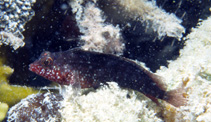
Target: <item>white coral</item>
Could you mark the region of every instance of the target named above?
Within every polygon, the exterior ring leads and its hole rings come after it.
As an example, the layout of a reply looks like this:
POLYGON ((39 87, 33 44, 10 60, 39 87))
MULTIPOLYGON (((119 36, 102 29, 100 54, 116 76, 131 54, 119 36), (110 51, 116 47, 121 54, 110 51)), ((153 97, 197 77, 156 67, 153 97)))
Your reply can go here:
POLYGON ((166 13, 165 11, 157 6, 154 0, 150 1, 146 0, 114 0, 117 2, 121 5, 128 14, 127 16, 132 18, 135 19, 139 18, 142 22, 146 22, 149 27, 153 28, 154 31, 158 33, 158 38, 160 38, 164 36, 174 37, 178 39, 179 39, 182 37, 182 33, 186 32, 185 31, 185 29, 181 24, 182 20, 178 18, 173 14, 166 13))
MULTIPOLYGON (((96 7, 95 2, 98 0, 92 0, 94 3, 86 3, 82 0, 73 0, 69 3, 72 8, 72 12, 76 14, 76 19, 78 26, 80 30, 84 35, 81 36, 81 39, 85 41, 85 43, 82 47, 83 49, 88 50, 107 53, 121 54, 124 49, 124 44, 121 36, 120 29, 117 25, 115 28, 112 24, 105 23, 105 18, 103 17, 103 13, 100 9, 96 7), (81 5, 85 3, 85 6, 81 5)), ((158 39, 165 36, 174 37, 180 40, 180 39, 185 31, 184 27, 181 24, 182 20, 178 18, 173 14, 166 13, 164 10, 155 5, 155 1, 141 0, 117 0, 113 1, 119 4, 124 10, 125 16, 129 17, 135 20, 139 20, 142 22, 147 24, 147 28, 152 28, 158 35, 158 39)), ((117 9, 118 12, 122 10, 117 9)))
POLYGON ((81 1, 72 1, 70 4, 74 10, 71 11, 76 12, 76 17, 77 23, 80 29, 80 32, 84 34, 84 35, 81 36, 81 39, 85 41, 85 43, 82 47, 83 49, 88 50, 99 52, 109 53, 120 54, 123 52, 124 47, 124 43, 122 42, 122 38, 120 33, 120 29, 117 25, 115 28, 112 24, 105 23, 105 19, 101 10, 94 5, 96 4, 90 3, 86 4, 86 6, 82 8, 81 1))
POLYGON ((24 37, 22 33, 25 29, 24 30, 24 26, 30 19, 31 21, 32 16, 34 16, 34 12, 31 7, 37 1, 35 0, 1 0, 0 3, 0 45, 2 45, 3 44, 12 46, 15 51, 17 48, 25 46, 24 45, 24 41, 23 43, 24 37))
POLYGON ((188 97, 188 102, 186 106, 179 108, 177 113, 172 117, 176 121, 182 121, 203 122, 201 121, 207 122, 207 120, 211 120, 211 78, 210 80, 211 72, 211 54, 210 56, 211 48, 211 17, 207 18, 209 19, 202 21, 197 28, 193 28, 191 33, 187 37, 185 48, 180 51, 180 56, 176 61, 171 61, 167 68, 162 66, 161 70, 157 71, 158 74, 166 78, 166 80, 170 87, 170 89, 174 88, 183 82, 187 82, 186 86, 188 97))
POLYGON ((0 31, 0 45, 2 45, 3 44, 12 46, 14 50, 19 49, 17 48, 22 47, 26 44, 22 41, 24 40, 20 38, 11 33, 2 31, 0 31))
POLYGON ((109 87, 105 86, 97 90, 97 92, 90 92, 89 94, 85 95, 74 96, 70 89, 64 96, 65 98, 63 102, 61 104, 63 105, 63 109, 60 110, 62 115, 63 119, 64 122, 77 122, 81 121, 86 122, 138 122, 152 122, 156 121, 157 122, 161 122, 162 120, 158 117, 156 116, 156 112, 159 111, 158 107, 153 103, 149 100, 142 96, 141 101, 139 100, 134 92, 129 94, 127 90, 123 90, 119 88, 117 83, 113 82, 109 82, 109 87), (147 106, 151 105, 151 108, 147 107, 147 106), (128 98, 128 93, 130 96, 130 98, 128 98))

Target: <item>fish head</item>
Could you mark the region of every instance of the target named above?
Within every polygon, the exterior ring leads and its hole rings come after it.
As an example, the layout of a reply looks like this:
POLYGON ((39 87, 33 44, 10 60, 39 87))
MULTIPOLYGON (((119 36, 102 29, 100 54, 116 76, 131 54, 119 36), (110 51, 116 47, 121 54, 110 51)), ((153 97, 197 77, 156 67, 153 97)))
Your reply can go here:
POLYGON ((40 55, 39 59, 35 61, 29 65, 29 70, 51 81, 57 82, 58 83, 62 85, 66 85, 73 84, 73 74, 68 66, 68 65, 62 63, 61 60, 63 60, 59 58, 59 56, 54 53, 48 52, 50 51, 45 51, 40 55))

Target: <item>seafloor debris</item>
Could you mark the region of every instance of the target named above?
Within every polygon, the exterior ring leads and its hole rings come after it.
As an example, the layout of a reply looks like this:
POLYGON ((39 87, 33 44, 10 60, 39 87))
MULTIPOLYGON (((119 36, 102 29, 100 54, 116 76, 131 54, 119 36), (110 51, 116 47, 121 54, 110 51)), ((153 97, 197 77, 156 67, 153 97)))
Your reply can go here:
POLYGON ((24 46, 25 43, 23 41, 24 37, 22 34, 22 33, 25 29, 24 30, 24 25, 34 16, 34 12, 31 8, 31 7, 36 0, 1 0, 0 3, 0 45, 4 44, 12 46, 15 50, 20 47, 24 46))

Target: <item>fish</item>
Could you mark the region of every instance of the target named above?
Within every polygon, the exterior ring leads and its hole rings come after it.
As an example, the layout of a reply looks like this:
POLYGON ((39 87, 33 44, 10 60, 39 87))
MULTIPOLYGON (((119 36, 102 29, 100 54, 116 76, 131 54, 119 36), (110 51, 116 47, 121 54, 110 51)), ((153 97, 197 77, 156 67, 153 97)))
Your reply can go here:
POLYGON ((183 90, 181 88, 170 91, 166 91, 166 85, 161 77, 147 70, 138 64, 134 61, 124 57, 118 56, 112 54, 108 54, 90 51, 86 51, 82 49, 78 48, 74 48, 66 51, 54 52, 52 53, 48 51, 44 51, 37 60, 29 65, 29 70, 51 81, 56 82, 62 85, 70 85, 79 84, 81 88, 98 88, 101 84, 105 84, 112 81, 116 82, 120 87, 125 88, 129 88, 140 92, 144 94, 150 98, 154 101, 157 101, 154 99, 160 99, 164 100, 168 102, 176 107, 181 107, 179 106, 185 105, 185 99, 182 94, 183 90))

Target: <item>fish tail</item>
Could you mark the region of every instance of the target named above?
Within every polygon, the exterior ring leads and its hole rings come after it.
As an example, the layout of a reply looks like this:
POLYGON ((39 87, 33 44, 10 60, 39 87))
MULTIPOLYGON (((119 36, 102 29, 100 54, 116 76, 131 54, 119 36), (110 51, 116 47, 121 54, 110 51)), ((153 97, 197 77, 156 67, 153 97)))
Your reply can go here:
POLYGON ((185 94, 184 86, 182 84, 182 86, 174 90, 173 90, 166 92, 167 96, 165 100, 169 103, 176 107, 178 107, 183 106, 187 104, 187 100, 185 94))

